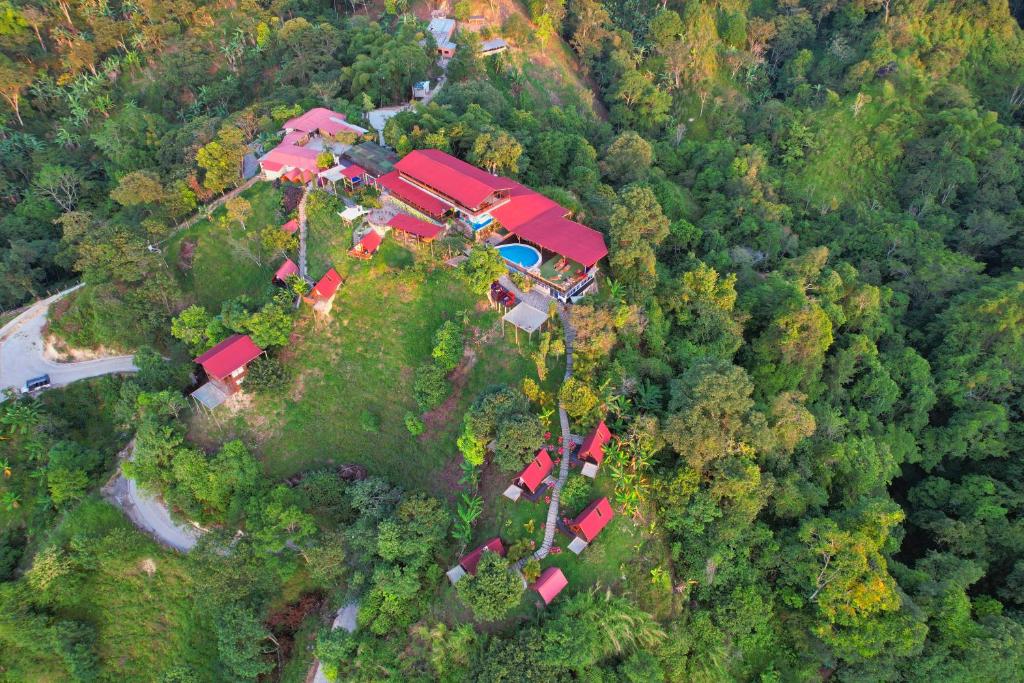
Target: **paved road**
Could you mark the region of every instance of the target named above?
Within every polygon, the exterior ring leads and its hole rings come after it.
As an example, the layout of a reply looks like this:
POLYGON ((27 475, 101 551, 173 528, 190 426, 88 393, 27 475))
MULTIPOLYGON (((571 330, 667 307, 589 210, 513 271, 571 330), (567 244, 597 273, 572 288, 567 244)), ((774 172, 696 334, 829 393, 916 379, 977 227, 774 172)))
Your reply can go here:
POLYGON ((127 478, 119 472, 104 489, 103 493, 108 500, 121 508, 136 526, 162 544, 182 552, 187 552, 195 546, 202 534, 199 530, 189 525, 179 524, 172 519, 165 505, 158 499, 139 489, 135 481, 127 478))
POLYGON ((44 358, 44 342, 41 334, 46 323, 49 306, 67 294, 78 289, 80 285, 36 303, 0 330, 0 391, 9 387, 20 390, 28 379, 45 374, 50 374, 52 386, 63 386, 82 379, 113 373, 135 372, 138 368, 133 364, 133 356, 120 356, 79 362, 61 363, 44 358))

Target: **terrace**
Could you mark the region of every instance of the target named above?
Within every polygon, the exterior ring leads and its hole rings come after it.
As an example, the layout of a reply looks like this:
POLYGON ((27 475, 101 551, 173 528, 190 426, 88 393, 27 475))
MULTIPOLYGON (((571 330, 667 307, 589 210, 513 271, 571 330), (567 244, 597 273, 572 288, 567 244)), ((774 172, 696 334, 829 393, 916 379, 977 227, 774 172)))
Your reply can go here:
POLYGON ((509 239, 513 236, 509 234, 503 239, 492 242, 501 252, 503 247, 509 247, 520 244, 530 247, 540 253, 540 263, 535 265, 522 263, 504 254, 506 264, 510 269, 520 272, 546 288, 551 296, 563 301, 578 295, 582 290, 587 288, 597 273, 596 264, 589 268, 579 262, 525 240, 509 239))

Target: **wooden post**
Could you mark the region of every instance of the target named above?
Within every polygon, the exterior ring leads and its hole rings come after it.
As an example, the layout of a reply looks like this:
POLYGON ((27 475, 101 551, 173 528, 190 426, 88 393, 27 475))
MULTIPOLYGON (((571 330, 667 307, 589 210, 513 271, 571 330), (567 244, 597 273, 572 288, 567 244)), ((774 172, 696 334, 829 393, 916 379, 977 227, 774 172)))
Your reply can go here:
POLYGON ((517 346, 519 345, 518 338, 518 326, 514 325, 515 335, 515 339, 517 346))

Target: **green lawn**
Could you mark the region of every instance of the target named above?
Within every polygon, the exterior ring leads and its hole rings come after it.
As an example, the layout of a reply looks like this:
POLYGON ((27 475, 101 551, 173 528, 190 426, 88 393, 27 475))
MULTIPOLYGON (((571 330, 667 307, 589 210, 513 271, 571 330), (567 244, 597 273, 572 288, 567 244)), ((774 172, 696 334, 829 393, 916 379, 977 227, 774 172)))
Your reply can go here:
MULTIPOLYGON (((535 369, 525 355, 527 348, 492 333, 489 342, 472 344, 478 359, 455 393, 456 398, 432 416, 427 432, 418 438, 409 435, 403 419, 408 411, 420 414, 412 394, 413 368, 430 360, 433 333, 445 319, 460 320, 467 311, 471 327, 483 334, 495 327, 499 314, 487 308, 482 298, 469 292, 451 269, 429 265, 429 252, 415 253, 387 238, 381 250, 370 262, 345 257, 334 264, 347 280, 337 296, 329 322, 317 322, 306 309, 297 327, 294 343, 281 354, 293 376, 292 385, 279 396, 251 396, 252 406, 234 415, 197 416, 193 422, 193 437, 201 443, 213 445, 233 436, 241 436, 261 454, 269 476, 281 477, 326 463, 358 462, 404 486, 444 495, 450 492, 458 476, 456 440, 465 408, 481 390, 494 383, 518 384, 535 369), (377 432, 362 431, 359 418, 364 409, 378 417, 381 426, 377 432)), ((346 239, 340 229, 333 239, 316 231, 318 243, 326 245, 346 239)))
POLYGON ((237 224, 225 229, 219 225, 219 220, 225 213, 223 206, 212 213, 212 220, 203 220, 173 236, 166 246, 165 259, 185 290, 193 292, 197 302, 214 312, 219 312, 222 301, 244 294, 256 294, 268 286, 280 259, 264 259, 262 265, 238 254, 229 246, 227 236, 244 241, 257 249, 259 231, 268 226, 280 226, 287 218, 281 214, 281 192, 270 183, 260 182, 241 194, 252 204, 253 213, 244 230, 237 224), (191 269, 182 271, 180 264, 182 246, 186 241, 195 243, 191 269))

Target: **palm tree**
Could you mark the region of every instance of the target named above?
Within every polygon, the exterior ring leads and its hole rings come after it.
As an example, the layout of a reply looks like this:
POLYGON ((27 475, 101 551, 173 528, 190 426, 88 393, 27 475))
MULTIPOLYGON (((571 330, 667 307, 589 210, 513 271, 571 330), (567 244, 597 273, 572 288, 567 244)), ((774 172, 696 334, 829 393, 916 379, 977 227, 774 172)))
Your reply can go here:
POLYGON ((27 433, 41 422, 41 416, 37 402, 31 402, 29 403, 15 403, 8 405, 0 419, 0 423, 8 426, 9 433, 18 433, 23 435, 27 433))

